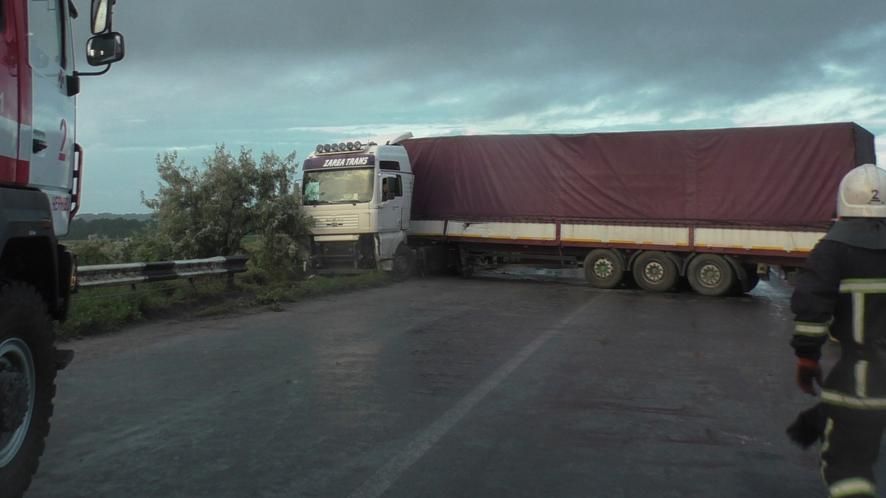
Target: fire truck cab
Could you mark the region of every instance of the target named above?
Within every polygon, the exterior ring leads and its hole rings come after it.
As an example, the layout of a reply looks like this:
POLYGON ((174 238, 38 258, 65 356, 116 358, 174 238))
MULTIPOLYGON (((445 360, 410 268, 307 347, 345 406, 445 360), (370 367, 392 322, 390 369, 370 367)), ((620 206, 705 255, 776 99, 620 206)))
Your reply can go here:
POLYGON ((72 21, 79 16, 73 0, 0 0, 0 191, 0 486, 3 496, 21 496, 31 481, 49 428, 56 371, 66 366, 74 354, 54 348, 54 320, 65 319, 74 280, 75 258, 57 239, 68 232, 69 223, 80 207, 84 151, 76 142, 76 100, 82 77, 104 74, 112 64, 124 58, 123 37, 111 29, 111 12, 115 0, 92 0, 90 15, 92 36, 87 43, 87 63, 105 68, 95 72, 76 71, 72 21))

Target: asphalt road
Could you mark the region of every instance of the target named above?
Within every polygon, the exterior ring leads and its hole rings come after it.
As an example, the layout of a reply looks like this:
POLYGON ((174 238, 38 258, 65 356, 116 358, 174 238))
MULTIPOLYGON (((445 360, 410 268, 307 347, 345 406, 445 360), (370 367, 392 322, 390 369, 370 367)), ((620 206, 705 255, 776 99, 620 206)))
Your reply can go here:
POLYGON ((313 300, 271 311, 209 320, 148 324, 116 335, 75 342, 78 358, 60 377, 55 419, 46 454, 28 497, 499 497, 825 497, 818 478, 816 454, 791 446, 783 431, 796 413, 814 402, 793 387, 786 290, 763 285, 751 296, 714 300, 689 293, 658 295, 629 290, 601 291, 567 284, 455 278, 415 280, 383 288, 313 300))

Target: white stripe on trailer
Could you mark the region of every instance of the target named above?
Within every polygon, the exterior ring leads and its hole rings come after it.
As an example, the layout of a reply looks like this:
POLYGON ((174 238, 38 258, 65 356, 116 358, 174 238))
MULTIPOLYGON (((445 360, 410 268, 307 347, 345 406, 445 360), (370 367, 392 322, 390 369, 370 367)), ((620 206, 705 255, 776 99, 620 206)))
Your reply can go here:
POLYGON ((824 232, 783 231, 775 230, 723 228, 696 228, 695 233, 695 247, 752 250, 760 250, 790 252, 810 252, 817 243, 825 234, 824 232))
POLYGON ((409 235, 414 236, 444 236, 446 223, 441 220, 412 220, 410 222, 409 235))
POLYGON ((452 237, 462 237, 486 239, 548 241, 556 241, 556 224, 550 223, 521 223, 483 222, 477 223, 459 220, 448 221, 446 235, 452 237))
POLYGON ((641 245, 653 245, 685 247, 689 247, 689 227, 643 226, 595 224, 561 224, 561 240, 567 243, 571 242, 580 243, 603 243, 616 245, 620 244, 641 245))
MULTIPOLYGON (((606 244, 614 246, 659 246, 689 249, 691 228, 675 226, 561 223, 560 238, 564 245, 575 244, 606 244)), ((731 228, 695 228, 694 247, 725 250, 768 251, 790 253, 808 253, 826 233, 819 232, 731 228)), ((409 235, 417 237, 426 236, 440 236, 504 240, 550 242, 557 240, 556 223, 473 222, 466 220, 449 220, 448 224, 442 220, 413 220, 410 226, 409 235)))

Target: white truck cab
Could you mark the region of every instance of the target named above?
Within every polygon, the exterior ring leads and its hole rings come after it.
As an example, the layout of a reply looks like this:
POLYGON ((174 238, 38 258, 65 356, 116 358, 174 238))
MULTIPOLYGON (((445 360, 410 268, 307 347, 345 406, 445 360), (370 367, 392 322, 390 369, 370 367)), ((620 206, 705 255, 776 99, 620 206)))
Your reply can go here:
POLYGON ((311 244, 311 266, 317 271, 365 270, 408 271, 412 256, 406 245, 414 180, 407 152, 398 142, 412 136, 408 134, 382 145, 357 142, 318 145, 315 152, 304 161, 302 183, 302 198, 306 213, 314 219, 311 244))

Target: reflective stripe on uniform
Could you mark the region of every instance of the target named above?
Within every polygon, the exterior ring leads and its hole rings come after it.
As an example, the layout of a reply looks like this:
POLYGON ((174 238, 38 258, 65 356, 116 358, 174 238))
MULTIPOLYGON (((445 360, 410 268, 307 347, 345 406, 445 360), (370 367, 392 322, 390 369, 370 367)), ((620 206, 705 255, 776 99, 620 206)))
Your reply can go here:
POLYGON ((838 481, 830 485, 829 490, 832 497, 836 498, 850 496, 866 495, 875 496, 876 491, 873 482, 863 478, 850 478, 838 481))
POLYGON ((820 469, 821 478, 824 483, 827 483, 826 475, 827 463, 824 456, 830 447, 830 437, 834 426, 834 422, 832 418, 828 417, 826 421, 826 424, 823 436, 823 441, 820 452, 821 457, 820 460, 821 464, 820 469))
POLYGON ((796 321, 795 323, 794 330, 795 334, 800 335, 817 337, 827 335, 829 332, 829 324, 827 323, 806 322, 796 321))
POLYGON ((855 373, 856 395, 861 398, 867 398, 867 376, 869 363, 865 360, 858 360, 855 365, 855 373))
POLYGON ((886 293, 886 279, 878 278, 865 279, 861 278, 854 279, 845 279, 841 281, 839 289, 841 293, 856 293, 871 294, 886 293))
POLYGON ((865 307, 865 301, 866 295, 861 293, 852 293, 853 305, 853 337, 856 343, 860 345, 864 343, 865 307))
POLYGON ((886 398, 864 398, 848 395, 833 391, 823 390, 821 394, 822 401, 829 404, 860 409, 886 409, 886 398))
POLYGON ((852 294, 853 314, 853 338, 857 344, 864 344, 865 301, 867 294, 886 294, 886 279, 882 278, 854 278, 841 280, 839 291, 845 294, 852 294))

